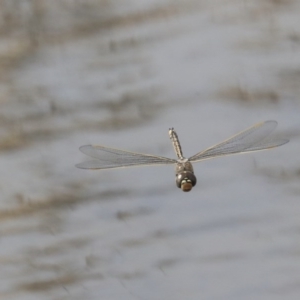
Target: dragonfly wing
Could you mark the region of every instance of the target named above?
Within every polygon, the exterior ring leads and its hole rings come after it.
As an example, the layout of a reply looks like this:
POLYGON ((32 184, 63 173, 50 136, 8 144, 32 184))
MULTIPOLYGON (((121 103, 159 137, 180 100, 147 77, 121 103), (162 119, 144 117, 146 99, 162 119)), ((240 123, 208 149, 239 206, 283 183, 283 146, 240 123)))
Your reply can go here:
POLYGON ((97 159, 77 164, 76 167, 84 169, 106 169, 126 167, 133 166, 156 165, 163 164, 173 164, 177 162, 176 160, 163 157, 145 154, 136 153, 107 147, 98 145, 87 145, 79 148, 81 152, 91 157, 97 159))
POLYGON ((200 152, 189 158, 189 161, 195 162, 216 157, 235 154, 268 149, 280 146, 288 142, 288 140, 284 139, 278 139, 270 138, 269 135, 273 132, 277 125, 277 121, 268 121, 259 123, 249 128, 226 140, 221 143, 211 147, 201 152, 200 152))

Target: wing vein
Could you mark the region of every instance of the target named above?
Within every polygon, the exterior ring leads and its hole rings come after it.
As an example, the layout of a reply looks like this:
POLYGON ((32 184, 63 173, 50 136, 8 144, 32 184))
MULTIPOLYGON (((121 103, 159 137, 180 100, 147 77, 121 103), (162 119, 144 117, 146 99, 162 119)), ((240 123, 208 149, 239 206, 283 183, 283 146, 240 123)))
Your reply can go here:
POLYGON ((235 135, 224 141, 205 150, 200 152, 189 158, 189 161, 193 162, 197 162, 202 160, 209 159, 221 156, 243 153, 254 151, 264 150, 280 146, 288 142, 288 140, 284 139, 280 139, 270 138, 269 136, 275 129, 277 125, 277 121, 264 121, 266 122, 259 123, 235 135))
POLYGON ((84 169, 104 169, 119 168, 133 166, 157 165, 162 164, 172 164, 176 163, 176 160, 164 157, 151 155, 132 152, 127 151, 98 145, 87 145, 80 147, 80 151, 85 154, 95 159, 81 163, 77 164, 76 167, 84 169))

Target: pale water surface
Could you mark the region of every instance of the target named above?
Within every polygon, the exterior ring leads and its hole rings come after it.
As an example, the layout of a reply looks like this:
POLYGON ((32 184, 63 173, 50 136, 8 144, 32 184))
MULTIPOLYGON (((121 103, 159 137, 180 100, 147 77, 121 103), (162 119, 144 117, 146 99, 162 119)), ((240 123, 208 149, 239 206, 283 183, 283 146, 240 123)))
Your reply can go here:
POLYGON ((281 299, 298 300, 300 293, 300 83, 300 3, 296 1, 234 1, 149 1, 78 1, 31 1, 2 4, 0 54, 1 67, 0 100, 0 193, 1 197, 0 208, 0 294, 3 299, 23 300, 72 299, 212 300, 271 300, 281 299), (276 135, 291 139, 290 143, 274 150, 207 161, 194 166, 198 182, 192 192, 184 193, 176 187, 173 167, 150 167, 93 172, 76 169, 73 165, 86 159, 77 149, 84 144, 101 144, 134 151, 171 157, 175 156, 168 135, 168 127, 175 127, 187 157, 256 123, 273 118, 280 123, 276 135))

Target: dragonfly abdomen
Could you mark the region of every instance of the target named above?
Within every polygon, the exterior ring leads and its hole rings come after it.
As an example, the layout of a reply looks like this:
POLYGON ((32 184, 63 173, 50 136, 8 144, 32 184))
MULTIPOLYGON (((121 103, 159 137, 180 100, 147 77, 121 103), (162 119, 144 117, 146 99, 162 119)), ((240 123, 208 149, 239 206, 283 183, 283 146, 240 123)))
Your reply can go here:
POLYGON ((175 132, 174 128, 170 128, 169 131, 169 135, 171 140, 176 154, 179 159, 184 159, 182 152, 182 150, 177 133, 175 132))

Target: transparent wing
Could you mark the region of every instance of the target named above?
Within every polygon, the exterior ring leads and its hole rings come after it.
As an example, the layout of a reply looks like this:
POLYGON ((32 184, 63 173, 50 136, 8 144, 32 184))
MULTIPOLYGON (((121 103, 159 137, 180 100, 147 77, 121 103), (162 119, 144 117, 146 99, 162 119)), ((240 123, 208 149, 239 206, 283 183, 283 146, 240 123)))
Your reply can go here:
POLYGON ((268 137, 272 131, 273 132, 277 125, 277 121, 266 121, 255 125, 247 129, 228 139, 221 143, 211 147, 201 152, 200 152, 189 158, 189 161, 195 162, 216 157, 247 152, 263 150, 272 148, 277 147, 284 144, 289 141, 285 139, 276 139, 268 137))
POLYGON ((98 145, 87 145, 79 148, 81 152, 95 159, 95 160, 88 161, 80 163, 75 166, 82 169, 106 169, 126 167, 135 166, 154 165, 165 164, 173 164, 177 162, 176 160, 158 156, 137 153, 111 148, 106 147, 98 145))

